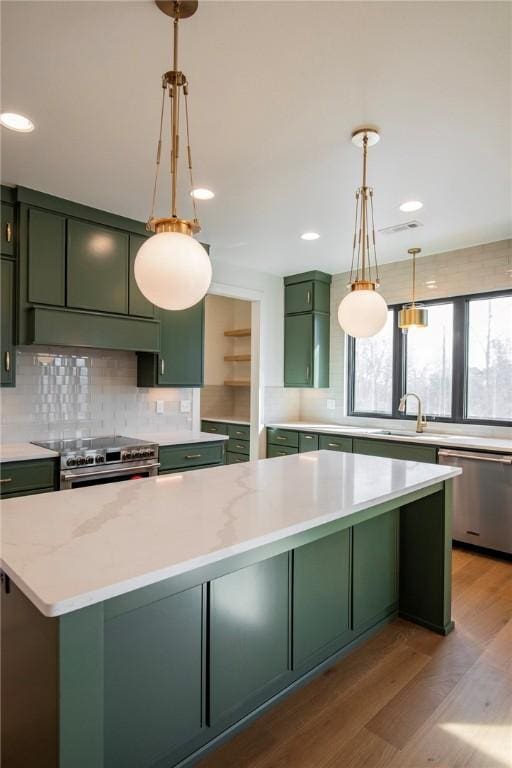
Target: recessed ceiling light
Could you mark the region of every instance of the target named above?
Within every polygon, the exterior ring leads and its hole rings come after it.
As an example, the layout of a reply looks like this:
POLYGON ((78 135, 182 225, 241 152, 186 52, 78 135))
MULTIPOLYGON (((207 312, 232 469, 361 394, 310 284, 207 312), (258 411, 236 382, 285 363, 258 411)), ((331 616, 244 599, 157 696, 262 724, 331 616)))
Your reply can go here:
POLYGON ((206 188, 198 188, 191 191, 191 196, 199 200, 207 200, 211 199, 215 196, 214 192, 206 188))
POLYGON ((300 238, 307 241, 311 241, 316 240, 320 238, 319 234, 315 232, 308 232, 301 234, 300 238))
POLYGON ((30 132, 34 130, 35 126, 31 120, 25 116, 17 113, 5 112, 0 114, 0 124, 9 129, 20 132, 30 132))
POLYGON ((408 201, 400 205, 400 210, 403 212, 413 212, 418 210, 423 207, 423 203, 419 201, 408 201))

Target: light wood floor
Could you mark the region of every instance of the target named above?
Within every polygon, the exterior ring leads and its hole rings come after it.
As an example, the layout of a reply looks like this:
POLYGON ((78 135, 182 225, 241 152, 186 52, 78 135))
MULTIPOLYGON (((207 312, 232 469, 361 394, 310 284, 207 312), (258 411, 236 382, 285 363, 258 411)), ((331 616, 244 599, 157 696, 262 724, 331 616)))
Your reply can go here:
POLYGON ((199 768, 510 768, 512 764, 512 563, 457 549, 453 558, 453 614, 457 627, 446 639, 402 620, 395 621, 334 667, 292 695, 198 764, 199 768))

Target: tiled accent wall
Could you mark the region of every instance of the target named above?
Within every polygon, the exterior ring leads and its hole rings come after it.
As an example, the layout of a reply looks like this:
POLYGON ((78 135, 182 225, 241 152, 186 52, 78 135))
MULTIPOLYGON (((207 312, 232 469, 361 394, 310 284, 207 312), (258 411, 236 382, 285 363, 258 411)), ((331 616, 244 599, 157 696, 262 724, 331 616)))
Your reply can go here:
POLYGON ((16 350, 17 386, 11 389, 3 388, 0 395, 1 415, 1 438, 3 442, 16 442, 40 439, 153 431, 160 432, 192 428, 192 413, 180 413, 180 400, 192 400, 192 389, 144 389, 136 387, 136 354, 127 352, 58 348, 21 347, 16 350), (164 401, 164 414, 156 414, 156 399, 164 401))
POLYGON ((297 421, 300 417, 301 389, 278 387, 265 387, 264 394, 264 422, 267 424, 274 422, 285 421, 297 421))
MULTIPOLYGON (((497 242, 424 257, 417 258, 416 284, 418 300, 423 300, 512 288, 512 239, 497 242)), ((338 306, 347 289, 349 273, 334 275, 331 292, 330 388, 318 390, 301 390, 300 401, 300 418, 305 421, 369 424, 377 424, 377 419, 359 419, 345 417, 345 335, 338 324, 337 315, 338 306), (336 401, 334 410, 327 409, 327 399, 336 401)), ((381 265, 380 270, 381 292, 388 303, 409 302, 411 294, 411 262, 408 260, 381 265)), ((466 426, 437 423, 436 431, 465 432, 484 435, 504 435, 504 428, 466 426)), ((389 427, 389 420, 381 420, 382 426, 389 427)), ((409 428, 410 421, 398 422, 409 428)))
POLYGON ((223 385, 206 385, 201 388, 201 418, 224 417, 229 418, 234 415, 235 403, 235 396, 234 389, 223 385))

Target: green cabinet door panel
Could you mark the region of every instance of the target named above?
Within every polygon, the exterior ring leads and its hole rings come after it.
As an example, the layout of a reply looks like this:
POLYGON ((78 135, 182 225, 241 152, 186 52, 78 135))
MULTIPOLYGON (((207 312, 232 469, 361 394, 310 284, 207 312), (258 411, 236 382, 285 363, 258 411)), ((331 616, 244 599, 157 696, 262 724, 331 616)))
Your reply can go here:
POLYGON ((23 495, 34 490, 50 491, 56 488, 57 464, 55 459, 43 459, 37 460, 11 462, 5 462, 0 464, 0 495, 23 495))
POLYGON ((10 259, 1 257, 0 290, 0 296, 1 300, 0 313, 1 354, 0 367, 1 371, 0 378, 0 382, 1 386, 14 386, 15 380, 15 361, 14 338, 14 309, 15 287, 15 262, 10 259))
POLYGON ((66 221, 64 217, 45 211, 37 209, 28 209, 28 236, 27 240, 28 258, 28 293, 27 298, 30 303, 48 304, 55 306, 64 306, 66 302, 65 290, 66 260, 66 221))
POLYGON ((228 435, 228 424, 221 422, 215 422, 207 420, 203 420, 201 423, 201 431, 213 434, 217 434, 228 435))
POLYGON ((288 276, 284 278, 285 291, 285 314, 301 313, 315 311, 329 314, 330 310, 330 286, 332 279, 332 275, 318 271, 311 271, 309 272, 288 276))
POLYGON ((296 447, 273 445, 275 444, 267 444, 267 458, 272 458, 285 456, 299 453, 299 449, 296 447))
POLYGON ((372 626, 396 609, 398 597, 398 534, 399 510, 392 510, 353 527, 353 628, 358 634, 372 626))
POLYGON ((321 435, 319 441, 319 450, 326 450, 346 452, 352 452, 352 439, 350 438, 337 435, 321 435))
POLYGON ((201 727, 202 612, 202 588, 198 586, 107 620, 104 633, 105 713, 105 768, 148 768, 171 752, 197 735, 201 727))
POLYGON ((250 451, 250 445, 249 441, 230 437, 228 441, 227 448, 229 452, 249 455, 250 451))
POLYGON ((285 286, 285 314, 302 313, 313 311, 313 281, 308 281, 301 283, 285 286))
POLYGON ((224 440, 222 443, 212 442, 173 446, 161 446, 159 452, 160 472, 165 472, 170 470, 187 469, 211 465, 221 464, 224 459, 224 440))
POLYGON ((389 441, 368 439, 353 439, 353 452, 375 456, 429 463, 436 463, 437 459, 437 448, 433 446, 420 445, 389 441))
POLYGON ((14 206, 7 203, 1 202, 1 219, 0 254, 13 257, 15 254, 15 227, 14 206))
POLYGON ((267 430, 267 443, 282 446, 286 446, 298 448, 299 444, 299 432, 291 430, 269 427, 267 430))
POLYGON ((228 424, 228 431, 227 433, 231 439, 232 438, 239 440, 250 440, 250 425, 234 424, 228 424))
POLYGON ((67 226, 67 305, 71 307, 123 314, 128 313, 128 283, 129 237, 126 233, 69 218, 67 226))
POLYGON ((319 438, 318 434, 314 433, 304 433, 300 432, 299 435, 299 451, 302 453, 307 452, 314 451, 318 450, 319 446, 319 438))
POLYGON ((344 637, 350 632, 350 599, 351 585, 350 530, 348 529, 295 549, 293 555, 293 665, 295 670, 310 659, 317 664, 322 655, 326 657, 342 646, 344 637))
POLYGON ((227 465, 239 463, 245 463, 249 461, 249 455, 240 453, 232 453, 228 450, 226 453, 226 463, 227 465))
POLYGON ((134 272, 134 264, 137 253, 141 246, 146 242, 147 238, 136 235, 130 235, 129 250, 129 314, 132 315, 153 318, 155 313, 155 307, 141 292, 136 282, 134 272))
POLYGON ((285 386, 302 387, 310 386, 312 381, 313 365, 313 317, 311 314, 285 316, 285 363, 284 376, 285 386))
POLYGON ((288 553, 284 553, 211 581, 210 589, 210 645, 209 649, 210 691, 210 722, 215 725, 221 720, 238 719, 241 713, 249 711, 283 685, 278 683, 288 669, 288 553))

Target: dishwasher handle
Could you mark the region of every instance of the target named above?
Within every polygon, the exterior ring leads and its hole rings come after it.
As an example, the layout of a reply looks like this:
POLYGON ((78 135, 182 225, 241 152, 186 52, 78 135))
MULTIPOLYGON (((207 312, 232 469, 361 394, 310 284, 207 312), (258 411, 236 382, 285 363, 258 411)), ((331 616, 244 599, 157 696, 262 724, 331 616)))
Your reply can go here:
POLYGON ((476 452, 461 451, 447 450, 443 449, 438 451, 438 455, 447 457, 465 459, 469 459, 509 465, 512 465, 512 456, 504 455, 488 454, 476 452))

